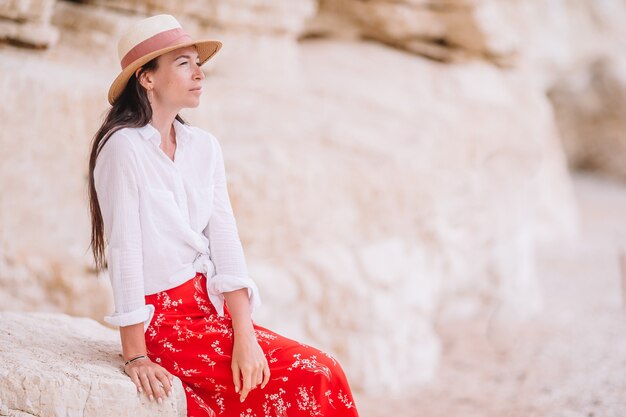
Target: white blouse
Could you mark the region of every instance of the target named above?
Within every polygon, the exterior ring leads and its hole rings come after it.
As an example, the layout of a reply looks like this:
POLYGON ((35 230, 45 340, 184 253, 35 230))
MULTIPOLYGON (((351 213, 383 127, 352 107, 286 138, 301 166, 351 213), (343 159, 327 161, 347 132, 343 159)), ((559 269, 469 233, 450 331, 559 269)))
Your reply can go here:
POLYGON ((179 286, 200 272, 206 273, 208 294, 219 315, 223 317, 224 293, 247 287, 252 313, 261 303, 259 291, 255 283, 248 275, 244 254, 228 194, 222 148, 214 135, 200 128, 183 124, 175 119, 174 124, 177 144, 173 162, 159 147, 161 134, 150 123, 140 128, 124 128, 115 132, 100 150, 94 171, 94 181, 103 220, 107 245, 108 270, 114 295, 115 311, 113 315, 103 317, 106 322, 120 327, 143 322, 146 330, 154 314, 154 305, 146 304, 144 296, 179 286))

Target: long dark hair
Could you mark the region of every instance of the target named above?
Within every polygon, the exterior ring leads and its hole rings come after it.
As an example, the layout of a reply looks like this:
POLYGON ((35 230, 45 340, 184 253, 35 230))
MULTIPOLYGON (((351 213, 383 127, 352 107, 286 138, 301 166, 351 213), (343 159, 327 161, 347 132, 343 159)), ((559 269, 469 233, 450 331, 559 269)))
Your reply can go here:
MULTIPOLYGON (((89 162, 88 194, 91 219, 91 241, 90 245, 95 262, 96 273, 108 267, 105 251, 105 241, 103 221, 95 187, 93 174, 98 154, 113 133, 125 127, 143 127, 152 119, 152 109, 145 89, 139 82, 137 77, 133 74, 122 93, 114 102, 111 108, 107 111, 104 121, 92 139, 89 162)), ((143 65, 137 76, 148 70, 156 70, 158 66, 158 57, 143 65)), ((182 123, 187 123, 177 114, 176 119, 182 123)))

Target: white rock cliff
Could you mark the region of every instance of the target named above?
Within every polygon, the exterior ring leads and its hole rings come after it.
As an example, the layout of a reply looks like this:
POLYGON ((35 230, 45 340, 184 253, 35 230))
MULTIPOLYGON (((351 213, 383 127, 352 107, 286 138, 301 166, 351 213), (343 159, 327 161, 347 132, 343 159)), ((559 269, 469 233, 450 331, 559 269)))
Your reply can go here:
MULTIPOLYGON (((156 12, 174 13, 193 35, 221 38, 225 47, 206 67, 206 87, 201 106, 182 113, 190 122, 214 132, 224 147, 230 192, 251 275, 260 286, 264 302, 255 320, 283 334, 333 352, 341 360, 356 392, 398 394, 435 377, 441 345, 433 323, 470 317, 504 323, 528 317, 542 310, 542 298, 534 272, 536 243, 576 234, 577 215, 572 199, 571 182, 551 99, 546 94, 567 70, 583 69, 612 49, 594 47, 602 39, 618 32, 614 14, 626 15, 619 2, 554 2, 546 11, 540 2, 449 1, 297 1, 228 3, 204 0, 183 3, 96 0, 80 4, 58 1, 49 22, 60 31, 58 43, 41 53, 0 44, 0 119, 9 121, 0 135, 0 189, 0 305, 2 309, 56 311, 100 319, 113 308, 106 276, 95 278, 87 249, 89 228, 86 200, 87 150, 106 108, 106 90, 119 69, 115 40, 131 21, 156 12), (580 33, 580 42, 568 42, 571 33, 580 33), (605 34, 595 34, 596 24, 605 28, 605 34)), ((100 360, 113 359, 115 347, 112 340, 100 360)))

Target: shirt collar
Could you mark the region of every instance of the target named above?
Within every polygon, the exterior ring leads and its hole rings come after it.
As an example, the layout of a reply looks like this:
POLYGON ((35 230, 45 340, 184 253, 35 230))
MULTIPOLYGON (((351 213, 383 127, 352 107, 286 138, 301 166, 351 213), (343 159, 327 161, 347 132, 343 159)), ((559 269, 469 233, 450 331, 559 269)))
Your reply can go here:
MULTIPOLYGON (((158 147, 160 144, 160 136, 159 132, 151 123, 147 123, 146 125, 138 129, 139 132, 142 138, 151 142, 158 147)), ((192 135, 190 128, 186 125, 180 122, 176 119, 174 119, 173 124, 175 130, 176 136, 177 145, 186 143, 192 135)))

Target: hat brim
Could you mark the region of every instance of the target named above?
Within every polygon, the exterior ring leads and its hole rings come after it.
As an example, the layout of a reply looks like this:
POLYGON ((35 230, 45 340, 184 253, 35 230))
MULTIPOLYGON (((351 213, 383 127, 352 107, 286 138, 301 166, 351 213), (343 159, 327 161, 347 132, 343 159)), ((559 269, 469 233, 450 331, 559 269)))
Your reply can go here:
POLYGON ((195 45, 197 49, 200 65, 202 65, 217 53, 222 45, 221 41, 204 39, 200 40, 185 42, 157 50, 136 60, 123 69, 121 73, 117 76, 111 85, 108 94, 108 102, 112 105, 121 94, 126 86, 129 80, 133 75, 137 69, 151 60, 163 54, 179 48, 195 45))

